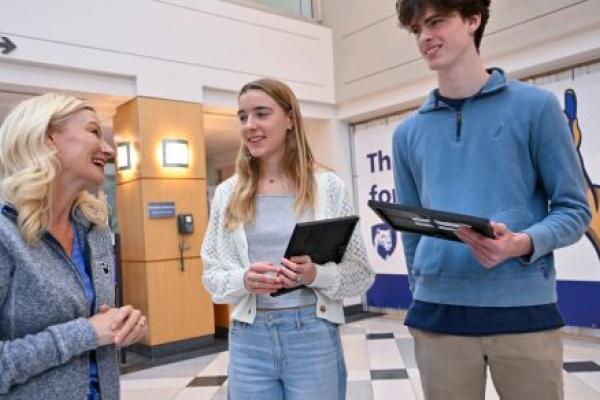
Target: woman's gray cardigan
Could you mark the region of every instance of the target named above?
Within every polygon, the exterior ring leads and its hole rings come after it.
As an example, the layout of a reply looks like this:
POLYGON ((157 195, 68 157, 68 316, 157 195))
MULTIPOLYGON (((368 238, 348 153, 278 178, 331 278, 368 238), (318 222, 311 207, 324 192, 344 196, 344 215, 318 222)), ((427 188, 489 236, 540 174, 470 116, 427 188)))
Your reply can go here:
MULTIPOLYGON (((89 381, 89 351, 96 349, 99 381, 103 400, 119 399, 119 374, 115 346, 104 346, 97 349, 98 338, 88 319, 91 313, 77 269, 57 242, 48 234, 44 235, 39 244, 31 246, 25 243, 16 225, 17 212, 10 206, 0 202, 0 399, 86 400, 89 381)), ((114 261, 108 228, 92 226, 82 218, 75 218, 87 234, 87 247, 96 294, 95 311, 103 304, 114 306, 114 261)))

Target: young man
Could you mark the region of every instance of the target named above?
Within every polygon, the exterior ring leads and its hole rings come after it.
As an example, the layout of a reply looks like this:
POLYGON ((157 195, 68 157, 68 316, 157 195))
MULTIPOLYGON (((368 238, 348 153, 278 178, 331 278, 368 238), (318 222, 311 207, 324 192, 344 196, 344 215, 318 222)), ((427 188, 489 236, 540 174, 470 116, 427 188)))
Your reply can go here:
POLYGON ((395 185, 400 203, 409 205, 474 215, 491 219, 496 239, 489 239, 465 227, 456 232, 464 244, 406 233, 402 235, 411 288, 414 300, 405 319, 415 340, 415 351, 426 400, 484 400, 487 367, 502 400, 563 399, 561 340, 557 329, 564 324, 557 306, 553 250, 576 242, 584 232, 590 220, 581 168, 566 122, 556 97, 545 90, 508 79, 500 68, 485 69, 478 49, 489 14, 490 0, 396 0, 400 24, 414 34, 422 57, 437 74, 439 86, 418 110, 397 128, 393 141, 395 185))

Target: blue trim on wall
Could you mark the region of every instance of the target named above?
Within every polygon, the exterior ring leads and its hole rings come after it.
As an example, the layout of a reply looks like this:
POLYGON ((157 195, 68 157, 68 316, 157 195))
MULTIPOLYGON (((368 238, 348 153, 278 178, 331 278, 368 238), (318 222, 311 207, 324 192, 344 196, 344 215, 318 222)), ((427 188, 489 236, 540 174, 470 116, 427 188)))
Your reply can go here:
POLYGON ((567 325, 596 328, 600 327, 600 282, 590 281, 575 281, 559 280, 557 283, 557 291, 559 300, 558 304, 567 325))
POLYGON ((399 274, 377 274, 374 283, 367 292, 367 305, 382 308, 394 308, 407 309, 411 303, 412 297, 409 288, 407 275, 399 274))
MULTIPOLYGON (((557 289, 560 309, 567 325, 596 328, 600 328, 600 282, 590 281, 576 281, 558 280, 557 289)), ((407 309, 412 301, 408 283, 407 275, 393 274, 377 274, 374 284, 367 292, 367 304, 374 307, 407 309)))

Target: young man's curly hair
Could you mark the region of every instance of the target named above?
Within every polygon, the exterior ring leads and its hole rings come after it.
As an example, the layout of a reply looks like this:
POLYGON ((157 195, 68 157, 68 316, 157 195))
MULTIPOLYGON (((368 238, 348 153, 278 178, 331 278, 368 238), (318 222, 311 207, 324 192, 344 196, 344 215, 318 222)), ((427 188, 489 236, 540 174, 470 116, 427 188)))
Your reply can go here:
POLYGON ((396 5, 397 15, 401 26, 408 29, 417 21, 421 18, 424 11, 428 8, 432 8, 440 12, 449 14, 453 12, 458 12, 463 19, 477 14, 481 15, 481 24, 475 33, 474 38, 475 46, 478 51, 489 16, 489 8, 491 0, 397 0, 396 5))

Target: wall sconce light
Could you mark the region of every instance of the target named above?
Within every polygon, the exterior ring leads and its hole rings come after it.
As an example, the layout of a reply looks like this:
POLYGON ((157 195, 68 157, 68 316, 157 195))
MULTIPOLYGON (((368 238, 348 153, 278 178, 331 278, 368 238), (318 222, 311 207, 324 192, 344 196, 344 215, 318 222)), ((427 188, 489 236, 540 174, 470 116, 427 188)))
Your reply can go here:
POLYGON ((175 139, 162 139, 162 161, 163 167, 189 167, 189 148, 187 140, 175 139))
POLYGON ((131 151, 129 142, 123 142, 117 144, 117 158, 116 162, 117 164, 117 168, 119 171, 126 170, 131 168, 131 151))

